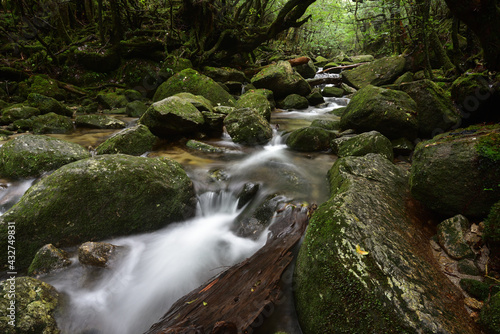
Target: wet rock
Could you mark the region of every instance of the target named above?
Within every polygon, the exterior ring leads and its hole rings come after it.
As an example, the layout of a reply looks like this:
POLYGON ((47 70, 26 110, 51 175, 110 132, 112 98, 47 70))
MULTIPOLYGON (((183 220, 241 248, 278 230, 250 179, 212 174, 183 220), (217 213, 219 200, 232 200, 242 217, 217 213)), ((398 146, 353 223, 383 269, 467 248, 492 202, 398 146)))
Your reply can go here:
POLYGON ((151 132, 146 126, 140 124, 138 125, 124 129, 116 133, 98 146, 96 149, 96 153, 100 155, 105 154, 115 154, 120 153, 138 156, 153 150, 153 147, 158 138, 154 135, 151 132))
POLYGON ((33 119, 32 128, 34 134, 62 134, 69 133, 74 131, 74 125, 71 119, 65 116, 59 115, 55 113, 51 112, 37 117, 33 119))
POLYGON ((289 135, 286 141, 287 146, 294 150, 307 152, 322 151, 328 150, 330 147, 330 140, 333 135, 330 131, 317 127, 305 127, 294 131, 289 135))
POLYGON ((224 152, 224 150, 218 147, 213 146, 199 141, 193 140, 189 140, 186 144, 187 147, 194 150, 200 151, 206 153, 220 153, 224 152))
POLYGON ((0 244, 7 250, 7 222, 14 222, 16 226, 16 243, 19 251, 16 255, 19 268, 27 267, 37 250, 45 244, 52 243, 58 247, 73 245, 86 240, 99 240, 116 236, 149 231, 160 228, 171 222, 184 220, 192 215, 195 209, 193 184, 180 165, 175 161, 165 158, 146 158, 119 154, 98 156, 94 158, 82 160, 63 166, 51 174, 43 178, 29 189, 15 206, 5 213, 0 219, 0 244))
POLYGON ((144 102, 136 100, 131 102, 126 105, 126 114, 130 117, 140 117, 146 112, 147 108, 148 108, 144 102))
POLYGON ((129 101, 128 101, 127 97, 121 94, 114 92, 110 92, 112 93, 99 93, 96 98, 99 103, 104 109, 108 109, 121 108, 126 107, 129 101))
POLYGON ((351 86, 359 89, 369 85, 379 86, 392 83, 401 75, 403 74, 406 61, 404 57, 400 56, 393 56, 391 57, 385 57, 349 70, 342 72, 342 80, 351 86))
POLYGON ((34 258, 28 269, 28 275, 36 275, 45 274, 55 270, 63 268, 70 265, 71 263, 66 252, 62 250, 57 248, 51 244, 48 244, 44 246, 36 253, 34 258))
POLYGON ((313 127, 317 127, 332 131, 335 130, 339 130, 340 128, 340 121, 336 120, 325 120, 317 119, 313 121, 310 126, 313 127))
POLYGON ((417 119, 419 136, 427 138, 431 138, 435 135, 449 130, 457 126, 461 120, 459 113, 455 108, 450 99, 446 96, 444 91, 433 82, 429 80, 421 80, 399 85, 398 89, 408 94, 417 104, 417 119))
POLYGON ((234 142, 249 145, 258 145, 267 143, 272 137, 272 129, 267 120, 254 109, 246 108, 241 109, 236 109, 229 114, 224 120, 224 124, 228 133, 234 142))
POLYGON ((405 209, 406 194, 408 190, 408 176, 405 170, 392 164, 388 159, 376 154, 368 154, 362 157, 339 158, 328 173, 330 185, 331 198, 316 210, 310 222, 298 256, 295 272, 295 295, 298 316, 303 333, 364 333, 371 332, 416 333, 424 332, 455 333, 478 333, 464 308, 452 307, 450 301, 461 298, 461 294, 451 282, 426 258, 431 249, 424 249, 421 240, 428 240, 420 226, 414 224, 405 209))
POLYGON ((473 257, 474 253, 465 240, 465 235, 470 226, 470 224, 466 217, 458 215, 441 222, 437 227, 437 231, 438 241, 441 246, 449 256, 455 259, 461 259, 467 257, 473 257))
POLYGON ((280 108, 285 109, 289 109, 287 110, 294 109, 299 110, 303 109, 307 109, 309 107, 309 103, 307 99, 307 98, 297 94, 290 94, 281 102, 280 107, 280 108))
POLYGON ((118 129, 126 127, 126 123, 122 121, 111 116, 105 115, 95 114, 93 115, 78 115, 75 119, 75 125, 78 127, 83 127, 101 129, 118 129))
POLYGON ((17 104, 3 109, 2 111, 2 115, 0 119, 1 124, 8 124, 12 123, 17 120, 21 120, 28 119, 34 116, 38 116, 40 114, 40 110, 36 108, 27 106, 21 104, 17 104))
POLYGON ((248 182, 243 185, 243 187, 237 196, 238 200, 238 208, 241 208, 251 201, 256 195, 258 192, 260 188, 260 184, 256 183, 248 182))
POLYGON ((161 138, 166 138, 183 134, 189 134, 201 130, 204 123, 204 119, 202 113, 193 105, 189 99, 176 96, 172 96, 160 101, 153 103, 139 120, 139 123, 148 127, 152 133, 161 138))
MULTIPOLYGON (((202 113, 204 120, 204 124, 203 131, 210 135, 218 137, 223 133, 224 120, 227 115, 228 114, 216 112, 214 111, 219 111, 219 108, 215 107, 213 112, 203 111, 202 113)), ((234 111, 234 108, 230 109, 234 111)))
POLYGON ((203 67, 203 73, 215 81, 224 83, 226 82, 233 81, 241 83, 248 81, 244 73, 238 70, 232 68, 226 67, 219 68, 207 66, 203 67))
POLYGON ((90 266, 101 267, 106 267, 111 259, 114 255, 116 251, 116 246, 108 243, 100 242, 87 242, 78 247, 78 259, 81 264, 90 266))
POLYGON ((267 197, 254 211, 250 217, 246 217, 240 221, 236 222, 238 223, 237 227, 236 234, 242 237, 249 238, 257 238, 265 229, 270 224, 273 217, 279 206, 287 200, 285 196, 273 194, 267 197))
POLYGON ((345 93, 343 89, 341 88, 330 86, 328 86, 323 89, 322 94, 325 97, 342 97, 344 94, 345 93))
POLYGON ((480 321, 482 325, 486 330, 487 333, 497 334, 500 333, 500 291, 491 297, 491 298, 483 307, 480 314, 480 321))
POLYGON ((50 97, 35 93, 30 93, 28 97, 27 101, 31 107, 39 109, 41 114, 53 113, 64 116, 71 117, 73 116, 73 111, 55 99, 50 97))
POLYGON ((324 103, 325 101, 318 87, 314 87, 309 95, 307 96, 306 97, 310 105, 315 106, 324 103))
POLYGON ((252 77, 251 82, 255 87, 268 89, 273 91, 275 98, 279 99, 291 94, 298 94, 304 96, 308 95, 311 91, 311 87, 303 77, 294 71, 289 62, 285 61, 281 61, 276 64, 270 65, 252 77))
POLYGON ((371 153, 377 153, 385 157, 390 161, 394 160, 393 153, 392 144, 389 139, 376 131, 372 131, 363 133, 347 139, 335 139, 331 141, 332 151, 340 157, 351 156, 362 156, 371 153))
POLYGON ((0 149, 0 176, 8 178, 23 178, 40 176, 42 173, 53 170, 72 162, 90 157, 89 152, 80 145, 63 140, 40 135, 25 134, 17 137, 4 144, 0 149))
POLYGON ((412 195, 429 208, 443 215, 452 216, 461 214, 470 218, 477 217, 483 217, 489 212, 490 208, 500 197, 500 156, 498 142, 500 138, 500 125, 483 127, 479 126, 466 129, 458 129, 435 137, 431 140, 420 142, 415 149, 411 171, 410 183, 412 195))
POLYGON ((250 91, 244 94, 237 100, 236 104, 236 108, 252 108, 258 111, 259 114, 269 121, 271 117, 271 112, 273 108, 267 97, 261 92, 250 91))
POLYGON ((0 283, 0 331, 5 334, 28 333, 60 334, 55 318, 55 313, 59 303, 59 295, 55 288, 46 283, 30 277, 19 277, 14 280, 6 280, 0 283), (15 321, 9 323, 12 319, 8 317, 12 314, 9 308, 12 300, 15 300, 15 321), (12 287, 15 287, 15 299, 10 299, 9 296, 12 287))
POLYGON ((186 69, 176 74, 175 74, 159 86, 154 96, 153 101, 159 101, 176 94, 186 92, 196 95, 200 95, 211 101, 215 105, 221 105, 234 106, 235 101, 234 98, 212 79, 199 73, 192 69, 186 69))
POLYGON ((416 115, 417 105, 407 94, 403 92, 385 89, 370 85, 358 91, 352 98, 341 118, 341 129, 354 129, 359 132, 365 132, 373 130, 377 131, 390 139, 397 139, 403 137, 412 140, 416 138, 417 134, 417 124, 416 115))

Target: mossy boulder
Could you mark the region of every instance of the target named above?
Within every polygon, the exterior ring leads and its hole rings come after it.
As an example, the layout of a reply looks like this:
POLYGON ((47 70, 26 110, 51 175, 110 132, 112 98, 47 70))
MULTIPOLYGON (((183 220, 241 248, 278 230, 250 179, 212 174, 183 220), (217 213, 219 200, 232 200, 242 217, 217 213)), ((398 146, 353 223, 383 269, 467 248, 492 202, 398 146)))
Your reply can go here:
POLYGON ((297 110, 306 109, 309 107, 309 103, 307 99, 307 98, 297 94, 289 94, 280 104, 281 109, 285 109, 289 110, 293 109, 297 110))
POLYGON ((343 89, 338 87, 330 86, 328 86, 323 89, 322 94, 325 97, 342 97, 345 93, 343 89))
POLYGON ((462 215, 455 215, 457 216, 442 221, 437 227, 437 238, 439 243, 446 253, 451 257, 458 260, 466 257, 473 258, 475 254, 469 246, 465 237, 467 232, 470 228, 470 224, 467 218, 462 215))
POLYGON ((81 264, 90 266, 99 267, 106 267, 111 259, 116 253, 117 247, 113 244, 102 242, 86 242, 78 247, 78 260, 81 264))
POLYGON ((390 139, 397 139, 403 137, 413 140, 417 135, 417 122, 416 115, 417 105, 413 99, 407 94, 403 92, 386 89, 369 85, 355 93, 352 98, 341 118, 341 129, 354 129, 359 132, 365 132, 374 130, 379 132, 390 139))
POLYGON ((166 80, 173 76, 173 75, 186 69, 192 69, 194 64, 188 59, 172 56, 168 56, 164 60, 160 70, 159 75, 165 80, 166 80))
POLYGON ((360 66, 353 69, 342 72, 342 80, 351 86, 359 89, 369 85, 379 86, 392 83, 401 75, 405 72, 404 71, 406 61, 404 57, 400 56, 393 56, 391 57, 387 57, 381 58, 369 63, 360 66))
POLYGON ((294 67, 295 71, 301 75, 304 79, 314 78, 316 74, 317 70, 317 69, 312 60, 309 60, 307 63, 299 65, 294 67))
POLYGON ((341 129, 340 128, 340 124, 339 120, 329 120, 321 119, 317 119, 313 121, 310 126, 313 127, 317 127, 332 131, 341 129))
POLYGON ((480 323, 485 329, 488 334, 500 334, 500 292, 499 292, 492 296, 488 303, 482 308, 480 315, 480 323))
POLYGON ((73 116, 73 111, 60 102, 53 98, 49 97, 40 94, 34 93, 30 93, 28 97, 27 101, 31 107, 39 109, 41 114, 45 114, 53 112, 53 113, 64 116, 71 117, 73 116))
POLYGON ((0 149, 0 177, 15 178, 39 177, 42 173, 56 169, 64 165, 72 162, 90 157, 89 152, 80 145, 63 140, 40 135, 25 134, 17 137, 4 144, 0 149))
POLYGON ((128 100, 126 96, 115 92, 102 92, 104 93, 99 93, 96 98, 99 103, 103 108, 108 109, 121 108, 126 107, 129 101, 128 100))
POLYGON ((158 138, 154 135, 151 132, 145 125, 140 124, 138 125, 124 129, 116 133, 98 146, 96 149, 96 153, 100 155, 105 154, 115 154, 119 153, 139 156, 149 151, 151 151, 158 138))
POLYGON ((186 147, 190 148, 190 149, 206 153, 221 153, 225 151, 221 148, 214 146, 195 140, 190 140, 186 143, 186 147))
POLYGON ((18 277, 13 280, 9 279, 0 283, 0 331, 6 334, 29 333, 60 334, 55 318, 57 308, 59 304, 59 295, 55 288, 46 283, 31 277, 18 277), (15 297, 9 299, 13 286, 15 291, 15 297), (11 311, 10 307, 12 301, 15 301, 15 310, 11 311))
POLYGON ((124 128, 128 125, 124 122, 112 116, 107 115, 95 114, 92 115, 78 115, 75 119, 75 124, 77 127, 81 127, 101 129, 119 129, 124 128))
POLYGON ((424 256, 419 255, 428 252, 420 240, 428 240, 420 226, 415 226, 405 207, 408 180, 406 171, 378 154, 368 154, 361 157, 347 157, 338 159, 328 173, 331 195, 330 199, 318 208, 311 219, 298 255, 295 271, 295 296, 298 318, 304 334, 331 333, 477 333, 465 309, 453 306, 448 301, 453 298, 461 299, 461 294, 449 280, 424 256))
POLYGON ((310 105, 315 106, 321 104, 325 102, 323 95, 321 93, 319 88, 318 87, 314 87, 309 95, 306 96, 307 99, 310 105))
POLYGON ((213 112, 214 110, 211 101, 200 95, 194 95, 190 93, 179 93, 175 95, 174 95, 190 103, 197 109, 201 112, 207 111, 208 112, 213 112))
POLYGON ((159 101, 179 93, 187 92, 196 95, 201 95, 210 101, 215 105, 221 105, 234 106, 235 101, 234 98, 212 79, 192 69, 186 69, 176 74, 175 74, 159 86, 153 98, 153 101, 159 101))
POLYGON ((57 248, 51 244, 44 245, 36 254, 34 258, 28 269, 28 275, 36 275, 45 274, 55 270, 63 268, 69 266, 71 262, 67 253, 62 250, 57 248))
POLYGON ((264 88, 273 91, 275 98, 279 99, 291 94, 298 94, 303 96, 307 96, 311 92, 311 88, 309 84, 302 76, 294 71, 289 62, 285 61, 281 61, 276 64, 270 65, 262 70, 252 77, 251 82, 256 88, 264 88))
POLYGON ((332 151, 340 157, 351 156, 362 156, 371 153, 377 153, 392 161, 393 159, 393 150, 391 141, 386 137, 376 131, 369 131, 371 132, 366 132, 347 139, 340 138, 332 140, 332 151))
POLYGON ((307 152, 322 151, 328 150, 330 147, 330 139, 332 135, 331 132, 323 128, 317 127, 305 127, 294 131, 289 135, 286 141, 287 146, 294 150, 307 152))
POLYGON ((357 55, 355 56, 351 56, 350 58, 352 62, 356 63, 371 62, 375 60, 374 56, 372 55, 357 55))
POLYGON ((201 112, 191 103, 190 99, 186 99, 178 96, 171 96, 160 101, 153 103, 139 120, 139 123, 148 127, 153 134, 159 137, 166 138, 183 134, 192 134, 201 130, 204 123, 204 118, 201 112))
POLYGON ((0 222, 0 244, 7 250, 7 223, 12 221, 16 226, 17 263, 20 268, 26 268, 39 248, 47 243, 51 243, 58 247, 73 245, 85 241, 94 241, 112 237, 154 230, 173 222, 184 220, 194 213, 194 191, 192 182, 178 163, 166 158, 147 158, 118 154, 114 154, 81 160, 61 167, 32 186, 15 205, 2 216, 0 222))
POLYGON ((395 85, 399 85, 403 83, 406 83, 414 81, 414 76, 412 72, 406 72, 395 80, 394 83, 395 85))
POLYGON ((38 116, 33 119, 32 129, 34 134, 62 134, 69 133, 74 131, 74 126, 73 122, 70 118, 51 112, 50 113, 38 116))
POLYGON ((421 80, 399 85, 398 89, 408 94, 417 104, 417 119, 419 136, 427 138, 431 138, 435 135, 449 130, 455 127, 460 123, 461 119, 451 100, 446 95, 444 91, 433 82, 429 80, 421 80))
POLYGON ((436 136, 431 140, 420 142, 416 147, 413 157, 410 181, 412 195, 426 206, 442 215, 452 216, 461 214, 470 218, 479 217, 485 217, 494 203, 500 198, 500 145, 500 125, 485 127, 473 127, 466 129, 459 129, 436 136))
POLYGON ((269 123, 257 110, 249 108, 242 108, 240 109, 236 109, 229 114, 224 120, 224 124, 228 133, 234 142, 249 145, 258 145, 267 143, 272 137, 272 129, 269 123))
POLYGON ((39 109, 21 104, 17 104, 3 109, 2 111, 2 115, 0 119, 1 124, 8 124, 12 123, 17 120, 22 120, 29 119, 34 116, 38 116, 40 113, 39 109))
POLYGON ((233 68, 225 67, 220 68, 216 67, 205 66, 203 69, 203 74, 213 79, 214 81, 223 83, 232 81, 242 83, 248 81, 244 73, 240 71, 233 68))
POLYGON ((236 108, 252 108, 258 111, 260 115, 264 117, 265 119, 269 121, 271 117, 271 112, 273 108, 267 97, 261 92, 250 91, 244 94, 237 100, 236 104, 236 108))
POLYGON ((126 106, 126 112, 127 116, 132 117, 140 117, 146 112, 147 108, 148 108, 144 102, 136 100, 136 101, 129 102, 126 106))
POLYGON ((26 97, 31 93, 36 93, 45 96, 54 98, 57 100, 64 100, 66 97, 66 92, 59 87, 56 81, 52 79, 45 75, 33 75, 28 81, 30 84, 30 86, 26 93, 26 97))

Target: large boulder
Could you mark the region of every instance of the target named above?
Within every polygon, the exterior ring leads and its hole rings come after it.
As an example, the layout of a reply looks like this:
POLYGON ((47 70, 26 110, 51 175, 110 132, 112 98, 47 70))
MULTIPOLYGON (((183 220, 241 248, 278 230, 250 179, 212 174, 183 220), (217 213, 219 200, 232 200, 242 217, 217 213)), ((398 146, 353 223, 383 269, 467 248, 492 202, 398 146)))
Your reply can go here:
POLYGON ((490 208, 500 197, 500 135, 500 125, 485 127, 473 127, 466 129, 459 129, 439 135, 430 140, 421 142, 417 145, 413 158, 410 181, 412 195, 432 210, 449 217, 459 214, 469 217, 485 217, 488 213, 490 208))
POLYGON ((8 178, 23 178, 40 176, 42 173, 54 170, 64 165, 72 162, 90 157, 90 153, 80 145, 63 140, 41 135, 36 135, 26 134, 17 137, 4 144, 0 149, 0 176, 8 178))
POLYGON ((237 108, 252 108, 258 111, 263 117, 269 121, 271 117, 271 112, 273 108, 271 104, 264 94, 260 92, 251 91, 244 94, 237 100, 236 105, 237 108))
POLYGON ((6 334, 29 333, 56 334, 60 334, 55 318, 56 309, 59 304, 59 295, 55 288, 48 284, 39 280, 29 277, 18 277, 8 279, 0 283, 0 331, 6 334))
POLYGON ((311 91, 311 88, 309 84, 302 76, 294 71, 289 62, 285 61, 281 61, 276 64, 270 65, 262 70, 252 77, 251 82, 256 88, 263 88, 272 90, 276 99, 283 98, 291 94, 298 94, 304 96, 308 95, 311 91))
POLYGON ((100 155, 105 154, 114 154, 119 153, 133 155, 141 155, 149 151, 152 151, 157 139, 145 125, 140 124, 138 125, 124 129, 115 134, 99 145, 96 149, 96 153, 100 155))
POLYGON ((416 115, 417 105, 409 95, 403 92, 385 89, 369 85, 355 93, 352 98, 341 118, 341 129, 354 129, 359 132, 365 132, 373 130, 377 131, 390 139, 397 139, 403 137, 407 138, 411 140, 416 138, 417 134, 417 124, 416 115))
POLYGON ((384 57, 360 66, 353 69, 342 72, 342 80, 353 87, 359 89, 369 85, 379 86, 392 83, 401 75, 404 73, 405 64, 406 62, 404 57, 400 56, 393 56, 391 57, 384 57))
POLYGON ((11 106, 2 109, 2 114, 0 118, 0 124, 9 124, 15 121, 20 120, 30 119, 31 117, 36 116, 40 114, 40 110, 36 108, 19 104, 11 106))
POLYGON ((338 159, 329 172, 331 198, 316 210, 310 222, 302 245, 299 252, 295 272, 295 294, 298 317, 304 334, 335 333, 478 333, 464 307, 456 304, 463 297, 453 284, 434 264, 434 259, 428 242, 430 235, 426 235, 420 225, 416 224, 406 209, 408 185, 407 172, 380 155, 368 154, 362 157, 347 157, 338 159))
POLYGON ((243 108, 241 109, 236 109, 230 113, 224 120, 224 124, 228 133, 234 142, 249 145, 253 145, 266 144, 272 137, 272 129, 269 123, 257 110, 249 108, 243 108))
POLYGON ((53 98, 60 101, 65 99, 67 93, 63 89, 59 88, 58 83, 54 80, 50 78, 46 75, 34 75, 28 79, 30 86, 27 93, 36 93, 45 96, 53 98))
POLYGON ((72 245, 85 241, 90 241, 158 229, 171 222, 181 221, 192 215, 194 208, 194 191, 192 182, 178 163, 166 158, 147 158, 118 154, 100 156, 75 162, 64 166, 39 181, 26 192, 19 202, 2 216, 0 222, 0 245, 7 250, 7 237, 8 223, 16 225, 16 248, 17 264, 19 268, 27 267, 36 252, 41 246, 50 243, 57 247, 72 245))
POLYGON ((34 134, 62 134, 69 133, 74 131, 74 125, 72 120, 68 117, 64 116, 51 112, 50 113, 38 116, 33 119, 32 127, 34 134))
POLYGON ((42 114, 45 114, 53 112, 59 115, 71 117, 73 116, 73 111, 60 102, 55 99, 54 98, 35 93, 30 93, 28 97, 27 101, 31 107, 39 109, 42 114))
POLYGON ((153 101, 159 101, 176 94, 186 92, 191 93, 194 95, 200 95, 211 101, 215 105, 221 105, 234 106, 235 101, 234 98, 212 79, 199 73, 192 69, 186 69, 169 78, 166 82, 162 83, 158 88, 154 96, 153 101))
POLYGON ((154 135, 161 137, 168 137, 200 131, 204 123, 204 119, 203 115, 192 103, 189 99, 176 96, 171 96, 160 101, 153 103, 139 120, 139 123, 148 127, 154 135))
POLYGON ((316 127, 311 126, 298 129, 292 132, 288 137, 286 141, 286 145, 292 149, 298 151, 309 152, 320 151, 324 151, 330 149, 330 140, 332 133, 324 128, 316 127))
POLYGON ((431 138, 435 135, 449 130, 455 127, 461 120, 460 116, 450 99, 446 96, 444 91, 433 82, 429 80, 420 80, 412 82, 400 84, 397 88, 408 94, 417 104, 417 119, 419 136, 427 138, 431 138))
POLYGON ((394 156, 392 143, 388 138, 376 131, 369 131, 350 138, 345 138, 343 137, 332 140, 332 151, 340 157, 351 156, 362 156, 371 153, 376 153, 381 155, 392 161, 394 156))
POLYGON ((219 68, 207 66, 203 67, 203 73, 215 81, 224 83, 227 82, 237 82, 242 83, 248 81, 244 73, 238 70, 232 68, 226 67, 219 68))

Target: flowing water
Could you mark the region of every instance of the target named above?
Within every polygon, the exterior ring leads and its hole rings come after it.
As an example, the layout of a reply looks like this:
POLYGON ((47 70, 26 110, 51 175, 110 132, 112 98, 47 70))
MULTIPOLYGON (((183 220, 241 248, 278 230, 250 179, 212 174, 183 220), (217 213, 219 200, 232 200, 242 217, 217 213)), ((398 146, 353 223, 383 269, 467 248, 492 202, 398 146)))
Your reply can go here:
MULTIPOLYGON (((107 240, 118 247, 118 256, 105 268, 91 268, 79 266, 77 256, 73 255, 71 267, 39 278, 55 286, 63 296, 63 306, 57 320, 63 333, 78 333, 129 334, 142 333, 161 317, 176 300, 228 267, 250 256, 264 244, 267 236, 265 229, 260 235, 244 238, 235 232, 242 219, 251 214, 270 194, 278 194, 289 200, 321 204, 328 196, 326 174, 336 157, 327 153, 297 153, 286 148, 282 134, 309 124, 316 118, 333 119, 337 118, 327 112, 346 104, 344 99, 329 99, 324 105, 302 111, 281 111, 273 113, 272 124, 280 126, 272 141, 264 147, 246 147, 232 143, 227 136, 206 142, 228 149, 226 154, 216 155, 190 151, 180 145, 167 145, 152 152, 148 156, 167 156, 181 162, 194 183, 198 198, 197 216, 186 221, 170 225, 156 232, 107 240), (258 193, 250 203, 242 207, 238 205, 237 195, 248 181, 260 186, 258 193)), ((262 328, 263 333, 281 330, 294 334, 301 333, 294 316, 292 294, 288 291, 287 304, 281 306, 262 328)), ((4 182, 0 192, 0 208, 3 212, 15 203, 34 181, 28 180, 17 183, 4 182)), ((93 131, 74 134, 63 138, 88 146, 94 146, 103 141, 110 133, 93 131)), ((75 249, 69 249, 69 254, 76 254, 75 249)))

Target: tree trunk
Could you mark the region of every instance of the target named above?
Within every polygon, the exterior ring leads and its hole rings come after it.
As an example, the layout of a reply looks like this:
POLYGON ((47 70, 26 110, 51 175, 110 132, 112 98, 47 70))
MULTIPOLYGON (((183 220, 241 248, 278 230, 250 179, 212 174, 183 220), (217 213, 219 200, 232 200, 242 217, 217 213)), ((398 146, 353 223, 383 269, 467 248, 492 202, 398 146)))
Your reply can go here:
POLYGON ((431 26, 429 36, 432 47, 435 53, 435 55, 438 59, 440 63, 446 71, 450 70, 455 68, 455 67, 449 58, 446 52, 443 47, 438 35, 437 34, 435 30, 431 26))
POLYGON ((267 242, 261 249, 250 258, 232 267, 219 275, 204 285, 194 290, 176 302, 159 322, 154 325, 145 333, 149 334, 172 333, 182 334, 195 333, 215 334, 230 333, 251 333, 257 324, 261 324, 265 317, 270 315, 280 298, 281 288, 280 283, 282 274, 293 259, 291 250, 300 239, 305 230, 308 220, 308 208, 296 208, 290 205, 278 215, 275 221, 271 226, 267 242))
POLYGON ((121 17, 119 0, 110 0, 111 9, 112 15, 112 25, 111 40, 112 44, 116 45, 117 44, 123 39, 123 28, 121 22, 121 17))
POLYGON ((484 52, 484 59, 488 68, 496 71, 500 70, 500 10, 497 4, 497 0, 479 0, 475 1, 465 0, 445 0, 451 12, 469 27, 478 37, 484 52))

